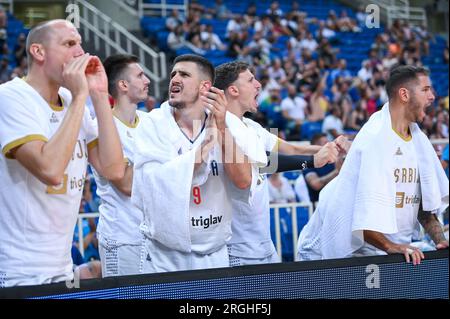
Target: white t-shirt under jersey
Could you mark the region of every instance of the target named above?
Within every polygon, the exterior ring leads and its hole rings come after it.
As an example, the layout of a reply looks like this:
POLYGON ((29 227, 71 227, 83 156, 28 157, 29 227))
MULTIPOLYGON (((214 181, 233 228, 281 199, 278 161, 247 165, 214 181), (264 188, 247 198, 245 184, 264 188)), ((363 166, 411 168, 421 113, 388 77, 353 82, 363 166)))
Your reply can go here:
MULTIPOLYGON (((270 216, 269 197, 268 182, 265 174, 259 176, 258 182, 252 192, 252 196, 249 204, 241 201, 232 200, 233 215, 232 224, 232 237, 228 244, 230 248, 230 254, 233 256, 247 258, 264 258, 269 256, 275 252, 274 246, 270 234, 270 216)), ((263 142, 266 151, 272 151, 278 142, 278 137, 264 129, 262 126, 248 118, 242 119, 246 125, 256 131, 257 135, 263 142)))
MULTIPOLYGON (((100 216, 97 228, 98 239, 104 244, 108 246, 131 245, 138 245, 142 243, 142 235, 139 230, 140 224, 143 219, 143 214, 131 201, 131 197, 127 196, 121 192, 110 182, 101 176, 93 169, 94 175, 97 185, 97 193, 101 199, 101 204, 99 208, 100 216)), ((135 125, 130 125, 123 122, 115 116, 114 119, 123 148, 124 155, 130 163, 134 163, 134 141, 133 137, 139 124, 139 118, 147 114, 141 111, 137 111, 135 125)))
MULTIPOLYGON (((392 176, 396 186, 396 220, 398 232, 394 234, 384 234, 388 240, 394 243, 401 244, 411 244, 413 233, 418 226, 417 216, 421 200, 421 192, 419 178, 419 174, 416 151, 412 139, 406 140, 392 130, 391 138, 396 142, 396 151, 393 155, 394 159, 394 169, 392 176)), ((383 255, 387 253, 367 243, 365 245, 357 252, 366 255, 374 255, 372 254, 383 255)))
POLYGON ((86 107, 77 142, 60 186, 54 187, 46 185, 40 181, 15 159, 11 159, 9 151, 18 146, 33 140, 48 141, 55 133, 61 124, 71 102, 71 95, 68 90, 61 88, 59 94, 64 107, 50 107, 38 92, 21 79, 17 78, 0 86, 0 143, 2 152, 0 162, 0 286, 33 285, 73 279, 71 251, 73 233, 79 210, 86 172, 88 147, 95 146, 97 135, 97 126, 86 107))

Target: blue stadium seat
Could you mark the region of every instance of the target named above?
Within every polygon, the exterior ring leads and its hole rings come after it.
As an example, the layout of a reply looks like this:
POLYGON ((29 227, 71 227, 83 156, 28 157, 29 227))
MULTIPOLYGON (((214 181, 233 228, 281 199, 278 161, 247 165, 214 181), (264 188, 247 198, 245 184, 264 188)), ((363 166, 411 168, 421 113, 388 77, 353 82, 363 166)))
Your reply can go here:
POLYGON ((323 132, 322 131, 322 125, 323 121, 318 121, 316 122, 304 122, 301 127, 301 140, 306 140, 310 141, 315 134, 323 132))

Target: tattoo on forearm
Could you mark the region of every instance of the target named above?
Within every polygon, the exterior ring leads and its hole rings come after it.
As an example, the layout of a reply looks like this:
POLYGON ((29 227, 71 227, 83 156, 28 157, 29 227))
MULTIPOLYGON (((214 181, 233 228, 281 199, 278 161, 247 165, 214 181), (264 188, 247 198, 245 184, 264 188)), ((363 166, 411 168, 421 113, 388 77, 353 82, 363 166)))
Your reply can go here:
POLYGON ((437 244, 442 241, 446 240, 442 227, 440 223, 437 219, 435 215, 429 212, 421 211, 419 211, 418 219, 421 224, 429 235, 435 244, 437 244))

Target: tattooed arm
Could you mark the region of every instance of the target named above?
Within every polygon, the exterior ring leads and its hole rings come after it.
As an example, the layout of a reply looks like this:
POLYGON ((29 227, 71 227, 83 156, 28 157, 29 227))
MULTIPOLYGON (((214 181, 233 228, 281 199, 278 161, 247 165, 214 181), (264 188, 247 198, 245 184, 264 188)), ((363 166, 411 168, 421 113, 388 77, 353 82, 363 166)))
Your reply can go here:
POLYGON ((420 223, 424 228, 426 232, 431 238, 436 245, 436 249, 445 249, 449 247, 449 243, 445 238, 441 223, 440 223, 435 214, 427 211, 423 211, 422 206, 420 206, 418 214, 418 219, 420 223))

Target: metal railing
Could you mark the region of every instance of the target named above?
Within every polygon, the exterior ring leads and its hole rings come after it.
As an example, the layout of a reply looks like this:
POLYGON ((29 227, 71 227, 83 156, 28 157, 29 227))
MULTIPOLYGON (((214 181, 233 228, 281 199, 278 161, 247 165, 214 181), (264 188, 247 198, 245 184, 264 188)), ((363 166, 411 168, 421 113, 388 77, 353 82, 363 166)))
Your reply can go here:
POLYGON ((82 256, 84 257, 84 243, 83 224, 83 219, 97 218, 100 214, 97 212, 93 213, 83 213, 78 215, 77 225, 78 231, 78 238, 79 250, 82 256))
POLYGON ((370 3, 378 5, 380 8, 380 14, 386 18, 388 26, 391 26, 394 20, 398 19, 407 21, 412 24, 415 25, 427 24, 427 18, 425 9, 420 7, 411 7, 408 0, 371 0, 370 3))
POLYGON ((168 4, 166 0, 163 0, 159 3, 144 3, 143 0, 139 0, 138 11, 139 17, 148 16, 157 16, 166 17, 171 10, 176 9, 186 16, 187 14, 189 0, 184 0, 182 4, 168 4))
MULTIPOLYGON (((304 207, 308 208, 308 219, 310 218, 313 212, 313 208, 311 203, 300 203, 296 203, 276 204, 271 204, 270 208, 274 210, 275 230, 275 246, 278 254, 281 259, 282 253, 281 239, 280 216, 280 208, 284 208, 291 209, 292 237, 293 250, 294 260, 296 256, 298 236, 299 234, 297 217, 296 210, 299 207, 304 207)), ((95 213, 83 213, 78 215, 78 229, 79 249, 82 256, 84 257, 83 219, 95 218, 99 217, 99 212, 95 213)))
POLYGON ((165 0, 161 0, 160 3, 146 3, 142 0, 138 0, 134 1, 132 5, 120 0, 113 0, 120 8, 137 17, 141 18, 144 16, 155 16, 166 17, 171 10, 176 9, 182 14, 187 15, 189 0, 183 0, 183 4, 173 4, 169 3, 165 0))
POLYGON ((2 6, 12 14, 14 13, 14 11, 13 0, 0 0, 0 5, 4 5, 2 6))
POLYGON ((166 80, 167 76, 166 54, 162 52, 157 53, 115 21, 101 12, 94 6, 83 0, 75 0, 73 1, 80 9, 80 23, 83 27, 83 33, 84 41, 89 41, 93 38, 94 47, 97 52, 102 53, 108 57, 112 52, 132 54, 138 56, 145 73, 151 79, 153 90, 155 97, 159 99, 161 96, 160 83, 166 80))
POLYGON ((281 230, 280 226, 281 222, 280 217, 280 208, 286 208, 290 210, 292 233, 293 260, 295 260, 297 249, 297 245, 299 232, 298 225, 296 209, 299 207, 304 207, 308 208, 308 221, 313 213, 313 207, 311 203, 302 203, 294 202, 296 203, 275 204, 271 204, 270 208, 274 210, 275 232, 275 245, 278 255, 282 258, 281 234, 281 230))

